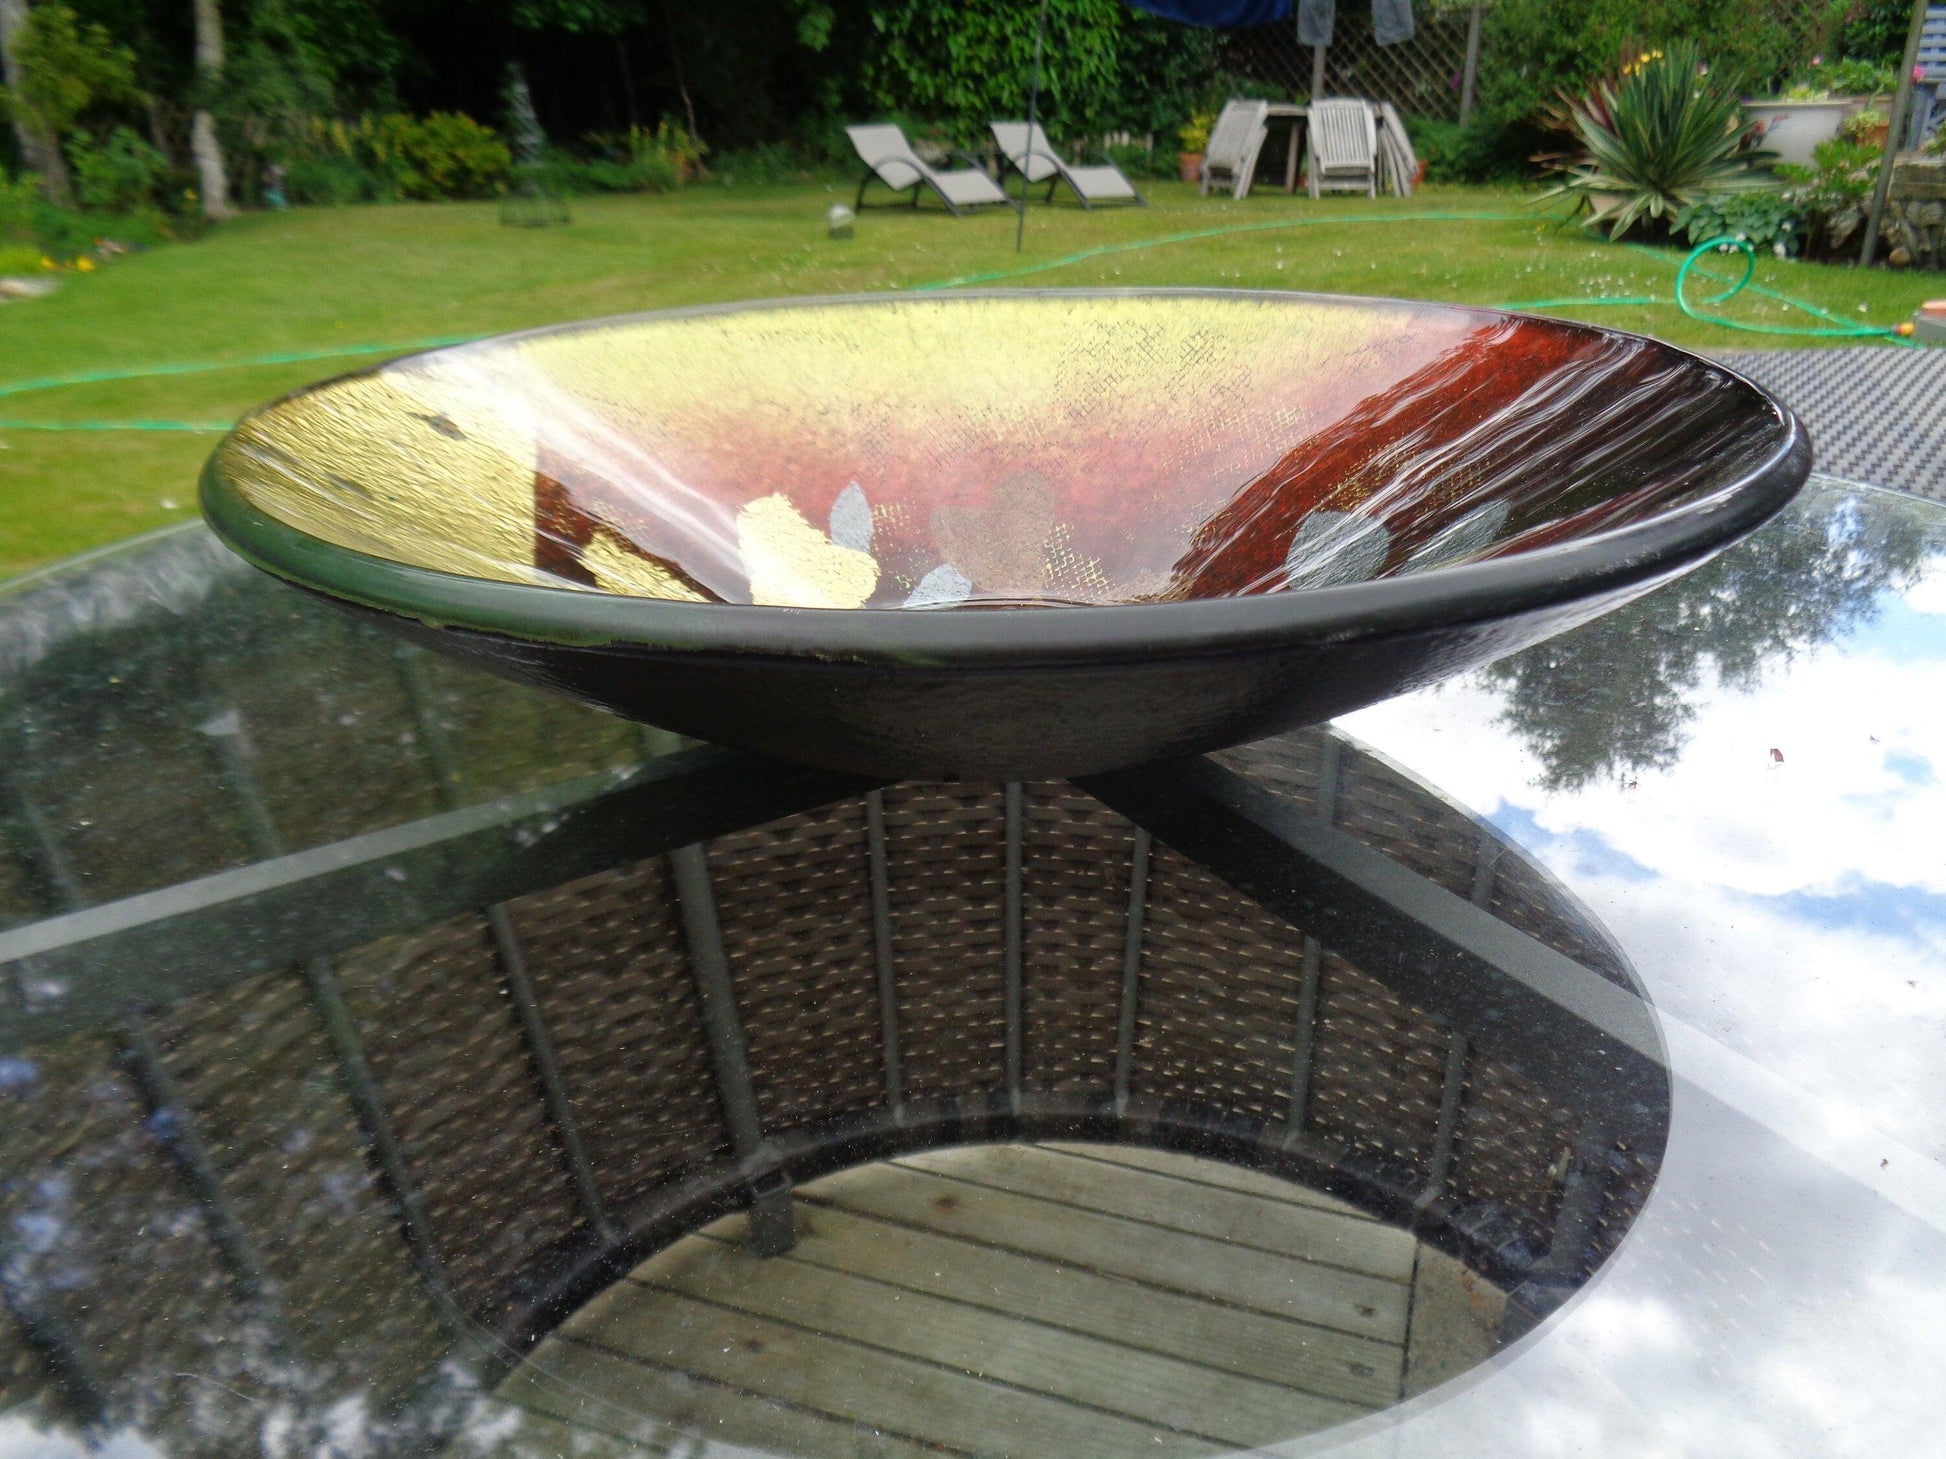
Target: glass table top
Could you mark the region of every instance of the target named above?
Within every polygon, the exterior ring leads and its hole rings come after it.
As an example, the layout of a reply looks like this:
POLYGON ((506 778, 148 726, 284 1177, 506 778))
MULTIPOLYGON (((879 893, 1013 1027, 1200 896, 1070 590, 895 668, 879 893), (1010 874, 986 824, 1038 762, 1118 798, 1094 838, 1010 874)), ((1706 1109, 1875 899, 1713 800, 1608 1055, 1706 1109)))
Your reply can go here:
POLYGON ((1946 507, 1823 478, 1750 542, 1622 611, 1460 680, 1210 760, 1057 784, 880 787, 691 745, 415 653, 241 566, 199 528, 166 533, 0 587, 0 1459, 76 1454, 1187 1453, 1245 1450, 1394 1456, 1927 1454, 1937 1441, 1935 1332, 1946 1309, 1946 982, 1938 724, 1946 698, 1946 507))

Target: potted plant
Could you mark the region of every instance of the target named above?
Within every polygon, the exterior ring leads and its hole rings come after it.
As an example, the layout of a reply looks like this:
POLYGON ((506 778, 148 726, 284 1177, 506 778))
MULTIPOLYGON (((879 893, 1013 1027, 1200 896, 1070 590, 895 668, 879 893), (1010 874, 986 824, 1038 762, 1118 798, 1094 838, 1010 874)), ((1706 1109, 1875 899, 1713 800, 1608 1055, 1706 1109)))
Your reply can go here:
POLYGON ((1587 225, 1616 240, 1638 227, 1650 237, 1666 236, 1680 213, 1700 200, 1757 190, 1769 186, 1765 154, 1751 151, 1736 94, 1708 77, 1693 45, 1673 42, 1667 53, 1652 50, 1625 65, 1618 79, 1600 81, 1582 98, 1565 97, 1550 120, 1575 140, 1576 150, 1544 160, 1562 179, 1542 197, 1568 196, 1589 213, 1587 225))
POLYGON ((1896 87, 1896 75, 1889 69, 1867 61, 1848 60, 1827 64, 1817 57, 1778 98, 1745 100, 1743 113, 1764 148, 1776 154, 1779 161, 1798 166, 1813 166, 1815 147, 1838 136, 1840 128, 1851 115, 1874 106, 1889 112, 1889 98, 1896 87))
POLYGON ((1187 184, 1201 181, 1205 151, 1214 121, 1214 115, 1208 112, 1195 114, 1178 132, 1180 147, 1180 179, 1187 184))

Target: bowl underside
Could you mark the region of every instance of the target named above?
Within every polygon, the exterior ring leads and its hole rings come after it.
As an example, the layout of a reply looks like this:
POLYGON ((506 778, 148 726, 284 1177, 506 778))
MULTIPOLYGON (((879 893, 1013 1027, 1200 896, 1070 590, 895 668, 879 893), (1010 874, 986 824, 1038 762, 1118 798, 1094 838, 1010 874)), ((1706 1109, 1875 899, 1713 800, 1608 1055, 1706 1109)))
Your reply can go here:
POLYGON ((666 600, 834 609, 1131 604, 1248 596, 1407 574, 1544 547, 1668 513, 1734 482, 1777 445, 1780 413, 1736 375, 1651 341, 1551 321, 1443 306, 1272 296, 1161 293, 884 299, 648 316, 498 339, 404 360, 301 392, 252 415, 220 449, 215 468, 250 505, 313 538, 383 559, 462 576, 666 600))

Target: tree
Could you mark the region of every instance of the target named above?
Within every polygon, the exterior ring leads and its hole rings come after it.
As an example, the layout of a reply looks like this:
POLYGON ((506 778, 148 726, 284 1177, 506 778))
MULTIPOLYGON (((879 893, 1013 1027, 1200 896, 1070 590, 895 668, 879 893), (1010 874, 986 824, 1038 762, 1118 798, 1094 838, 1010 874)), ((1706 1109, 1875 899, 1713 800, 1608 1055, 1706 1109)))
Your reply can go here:
POLYGON ((1886 508, 1864 517, 1851 498, 1805 496, 1759 536, 1613 614, 1490 666, 1485 676, 1505 693, 1502 722, 1524 740, 1543 765, 1541 780, 1549 789, 1571 791, 1608 779, 1669 767, 1679 760, 1706 673, 1731 689, 1754 689, 1770 669, 1871 622, 1882 595, 1909 587, 1946 545, 1917 513, 1886 508))
POLYGON ((39 172, 49 199, 64 205, 72 204, 72 188, 60 145, 80 117, 94 105, 139 101, 132 53, 117 44, 99 24, 82 25, 66 4, 40 4, 20 15, 21 0, 0 0, 14 22, 6 28, 7 87, 0 96, 13 118, 29 165, 39 172))
MULTIPOLYGON (((51 197, 66 202, 69 184, 57 138, 43 129, 24 107, 11 107, 10 111, 22 158, 29 169, 40 176, 51 197)), ((23 69, 17 53, 17 40, 28 21, 27 0, 0 0, 0 85, 9 93, 18 91, 22 84, 23 69)))
POLYGON ((248 169, 268 161, 285 162, 300 148, 317 119, 334 116, 337 105, 330 61, 309 38, 297 12, 284 0, 256 0, 248 13, 248 25, 242 40, 225 59, 221 96, 216 109, 228 147, 228 161, 248 176, 248 169))
POLYGON ((192 0, 194 10, 197 87, 200 102, 191 119, 190 149, 199 176, 202 212, 208 217, 219 221, 233 216, 223 155, 208 102, 221 86, 224 59, 222 21, 216 0, 192 0))

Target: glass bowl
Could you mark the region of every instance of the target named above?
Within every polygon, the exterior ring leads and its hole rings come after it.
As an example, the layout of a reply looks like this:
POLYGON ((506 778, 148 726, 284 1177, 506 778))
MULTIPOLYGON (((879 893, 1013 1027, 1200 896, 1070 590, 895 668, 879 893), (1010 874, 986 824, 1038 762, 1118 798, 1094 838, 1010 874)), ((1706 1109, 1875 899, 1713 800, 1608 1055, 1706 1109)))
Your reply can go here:
POLYGON ((1608 610, 1716 553, 1784 505, 1809 473, 1809 442, 1788 410, 1729 369, 1655 341, 1590 326, 1458 306, 1239 290, 998 291, 794 300, 676 310, 511 335, 409 357, 307 388, 253 412, 219 445, 204 474, 203 507, 216 531, 247 559, 292 583, 382 617, 419 641, 678 733, 888 779, 1076 775, 1215 748, 1330 717, 1500 656, 1608 610))

